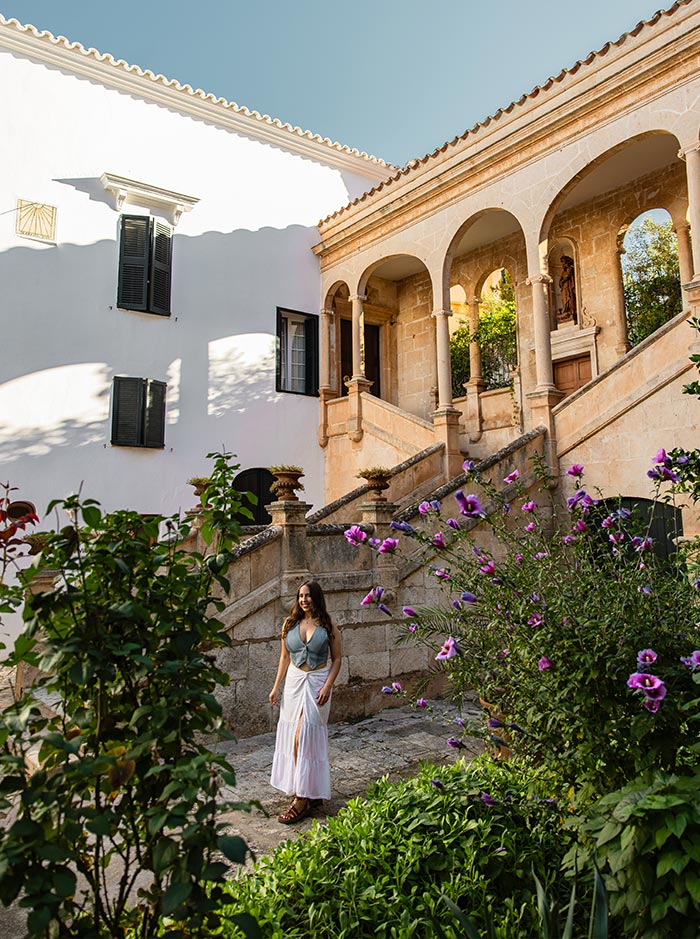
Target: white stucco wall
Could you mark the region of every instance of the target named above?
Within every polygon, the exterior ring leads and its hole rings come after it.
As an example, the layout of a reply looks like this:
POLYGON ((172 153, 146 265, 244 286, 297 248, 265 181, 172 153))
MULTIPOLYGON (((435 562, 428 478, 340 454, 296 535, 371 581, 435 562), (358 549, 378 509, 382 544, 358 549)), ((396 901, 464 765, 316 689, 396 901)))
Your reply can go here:
MULTIPOLYGON (((3 473, 42 514, 49 500, 78 489, 110 508, 128 506, 142 512, 170 512, 194 504, 187 477, 207 473, 206 453, 224 446, 238 455, 243 468, 284 462, 304 465, 307 499, 319 507, 323 494, 322 457, 316 442, 317 398, 275 392, 276 306, 318 314, 321 277, 311 247, 319 238, 315 223, 374 183, 360 172, 349 172, 275 147, 173 109, 0 49, 0 86, 14 91, 4 97, 0 143, 0 310, 3 354, 0 358, 0 463, 3 473), (116 309, 119 211, 99 180, 105 171, 196 197, 201 202, 180 220, 173 241, 172 315, 168 318, 116 309), (110 446, 111 385, 114 374, 168 381, 166 447, 164 451, 110 446), (46 245, 15 234, 15 210, 18 198, 58 206, 56 245, 46 245)), ((148 215, 150 210, 126 204, 123 213, 148 215)))

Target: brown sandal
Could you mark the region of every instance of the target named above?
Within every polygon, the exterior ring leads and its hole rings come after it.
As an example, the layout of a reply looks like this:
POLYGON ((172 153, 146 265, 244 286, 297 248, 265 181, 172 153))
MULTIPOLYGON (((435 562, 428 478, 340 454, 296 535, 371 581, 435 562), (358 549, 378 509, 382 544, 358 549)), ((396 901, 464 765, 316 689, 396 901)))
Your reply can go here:
POLYGON ((278 821, 283 824, 291 824, 306 818, 309 814, 312 808, 310 799, 301 799, 296 797, 287 810, 278 816, 278 821))

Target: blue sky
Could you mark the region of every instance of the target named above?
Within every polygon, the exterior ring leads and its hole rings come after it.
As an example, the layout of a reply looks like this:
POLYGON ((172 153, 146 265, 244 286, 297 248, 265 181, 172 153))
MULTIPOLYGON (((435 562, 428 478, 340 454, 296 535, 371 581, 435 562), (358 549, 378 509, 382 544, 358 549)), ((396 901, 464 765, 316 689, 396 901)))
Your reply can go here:
POLYGON ((0 13, 115 56, 335 140, 399 164, 424 155, 586 55, 671 4, 671 0, 588 0, 574 5, 555 0, 417 0, 350 0, 159 0, 0 0, 0 13))

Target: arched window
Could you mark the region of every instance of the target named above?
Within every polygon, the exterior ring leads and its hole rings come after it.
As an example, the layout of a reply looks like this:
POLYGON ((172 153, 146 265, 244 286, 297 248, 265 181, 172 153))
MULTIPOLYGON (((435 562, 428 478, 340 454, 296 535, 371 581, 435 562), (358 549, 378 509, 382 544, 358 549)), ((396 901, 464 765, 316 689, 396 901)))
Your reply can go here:
POLYGON ((267 468, 252 468, 243 471, 234 478, 234 486, 240 492, 252 492, 257 498, 257 505, 253 505, 245 501, 244 502, 254 516, 253 520, 243 515, 238 516, 237 521, 242 525, 270 525, 271 518, 266 506, 276 498, 269 488, 275 480, 267 468))
POLYGON ((670 215, 665 209, 655 209, 640 214, 629 226, 624 236, 621 261, 629 346, 634 346, 653 333, 662 325, 682 311, 682 303, 677 242, 670 215))

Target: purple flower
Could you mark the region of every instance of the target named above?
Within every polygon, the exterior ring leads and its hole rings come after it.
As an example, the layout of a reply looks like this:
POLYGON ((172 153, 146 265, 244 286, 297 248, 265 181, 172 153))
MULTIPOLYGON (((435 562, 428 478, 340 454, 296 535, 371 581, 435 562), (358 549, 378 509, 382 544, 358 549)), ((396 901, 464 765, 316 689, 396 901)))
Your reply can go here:
POLYGON ((468 459, 463 462, 462 467, 463 472, 467 474, 472 472, 476 466, 476 462, 468 459))
POLYGON ((422 501, 418 507, 419 514, 426 515, 430 511, 431 507, 430 502, 426 501, 422 501))
POLYGON ((418 616, 416 612, 413 607, 408 606, 404 606, 402 609, 403 615, 407 617, 413 617, 418 616))
POLYGON ((528 532, 532 532, 535 528, 535 523, 536 522, 532 521, 525 526, 525 530, 528 532))
POLYGON ((501 728, 505 726, 503 722, 496 718, 489 718, 487 722, 488 729, 497 729, 501 728))
POLYGON ((366 540, 368 536, 359 526, 354 525, 347 529, 343 533, 350 545, 358 546, 366 540))
POLYGON ((569 544, 577 539, 572 535, 568 535, 563 538, 563 543, 565 544, 569 544))
POLYGON ((386 538, 381 544, 378 549, 378 553, 386 554, 394 552, 398 546, 398 541, 393 538, 386 538))
POLYGON ((378 548, 381 543, 381 539, 377 538, 369 538, 367 543, 370 548, 374 549, 378 548))
POLYGON ((648 698, 644 701, 644 706, 649 712, 653 713, 657 713, 660 707, 661 701, 656 699, 648 698))
POLYGON ((547 552, 542 551, 534 555, 534 560, 541 560, 547 557, 548 556, 547 552))
POLYGON ((584 466, 580 464, 574 464, 566 471, 568 475, 576 477, 581 477, 584 473, 584 466))
POLYGON ((647 585, 638 586, 637 591, 648 596, 653 595, 653 590, 651 586, 647 585))
POLYGON ((451 528, 455 530, 459 530, 459 523, 456 519, 452 518, 448 518, 445 523, 451 528))
POLYGON ((515 469, 508 475, 504 478, 504 483, 509 484, 513 482, 518 479, 520 475, 518 469, 515 469))
POLYGON ((628 687, 635 689, 642 689, 647 693, 651 690, 655 689, 664 684, 663 681, 657 677, 647 673, 637 672, 630 675, 627 682, 628 687))
POLYGON ((377 605, 379 610, 389 616, 392 616, 391 610, 384 604, 382 603, 378 603, 377 605))
POLYGON ((481 573, 487 574, 491 574, 495 573, 495 562, 492 560, 487 560, 479 569, 481 573))
POLYGON ((504 503, 502 507, 503 514, 508 515, 509 515, 511 511, 511 507, 509 503, 504 503))
POLYGON ((474 594, 467 591, 464 591, 461 595, 461 600, 466 603, 472 604, 477 602, 477 598, 474 594))
POLYGON ((680 660, 684 666, 694 672, 700 668, 700 650, 694 650, 689 657, 681 657, 680 660))
POLYGON ((581 501, 586 495, 585 491, 582 489, 580 489, 575 492, 574 496, 567 498, 567 506, 570 511, 574 509, 581 501))
POLYGON ((651 649, 645 649, 637 652, 637 664, 640 669, 645 665, 653 664, 658 659, 657 653, 651 649))
POLYGON ((528 625, 533 627, 538 627, 542 625, 543 619, 542 615, 539 613, 534 613, 529 617, 528 621, 528 625))
POLYGON ((667 454, 664 448, 660 448, 652 459, 652 462, 659 464, 664 464, 667 458, 667 454))
POLYGON ((375 591, 373 587, 366 596, 362 599, 360 604, 365 606, 370 605, 375 602, 375 591))
POLYGON ((522 564, 524 557, 521 553, 517 553, 514 558, 515 560, 518 564, 522 564))
POLYGON ((415 535, 415 529, 411 525, 404 521, 392 521, 389 527, 393 530, 400 531, 410 536, 415 535))
POLYGON ((431 785, 440 790, 444 790, 446 788, 444 783, 441 780, 437 779, 431 779, 430 782, 431 785))
POLYGON ((573 529, 578 532, 586 532, 588 529, 586 522, 581 519, 577 519, 573 525, 573 529))
POLYGON ((450 579, 450 575, 449 571, 445 569, 438 568, 433 570, 433 575, 439 580, 446 581, 450 579))
POLYGON ((618 532, 613 532, 609 534, 609 541, 613 543, 620 543, 624 540, 625 536, 624 532, 616 531, 618 532))
POLYGON ((465 744, 460 740, 451 736, 447 741, 448 746, 453 747, 451 748, 458 749, 465 748, 465 744))
POLYGON ((402 687, 400 683, 398 682, 392 682, 391 688, 395 691, 393 692, 399 693, 402 691, 402 687))
POLYGON ((454 638, 450 636, 445 641, 441 649, 435 657, 436 660, 441 661, 453 658, 460 653, 460 647, 454 638))
POLYGON ((671 469, 664 466, 660 466, 658 467, 647 471, 647 475, 651 480, 665 481, 678 482, 680 477, 671 469))
POLYGON ((541 672, 552 668, 553 664, 551 660, 546 656, 542 656, 538 662, 538 668, 541 672))
POLYGON ((452 723, 456 724, 461 727, 464 728, 466 723, 464 719, 460 717, 455 717, 452 722, 452 723))
POLYGON ((417 624, 411 622, 408 626, 408 630, 411 632, 415 632, 417 629, 417 624))
POLYGON ((393 687, 389 686, 383 686, 381 690, 381 693, 386 695, 390 695, 394 693, 393 687))
POLYGON ((480 797, 483 803, 487 806, 491 807, 496 804, 496 800, 487 792, 483 792, 480 797))
POLYGON ((676 457, 675 461, 676 465, 681 466, 686 465, 689 461, 690 457, 686 454, 676 457))
POLYGON ((465 495, 463 491, 459 490, 453 496, 460 506, 460 510, 462 515, 470 517, 478 517, 483 513, 483 509, 475 494, 465 495))
POLYGON ((441 510, 441 502, 438 500, 430 500, 430 505, 431 507, 434 511, 439 513, 441 510))
POLYGON ((665 684, 661 681, 658 685, 652 688, 644 689, 646 700, 650 700, 661 701, 666 697, 667 691, 665 684))
POLYGON ((608 515, 601 523, 601 528, 606 529, 614 527, 615 521, 612 515, 608 515))
POLYGON ((457 611, 461 610, 462 608, 462 604, 460 600, 456 599, 451 602, 451 606, 457 611))
POLYGON ((531 500, 526 502, 521 506, 521 510, 525 512, 533 512, 537 508, 537 504, 531 500))
POLYGON ((432 546, 442 548, 445 546, 444 537, 442 532, 437 532, 433 537, 431 541, 432 546))
POLYGON ((426 699, 421 697, 422 698, 417 699, 415 703, 417 708, 425 709, 428 705, 428 703, 426 699))

